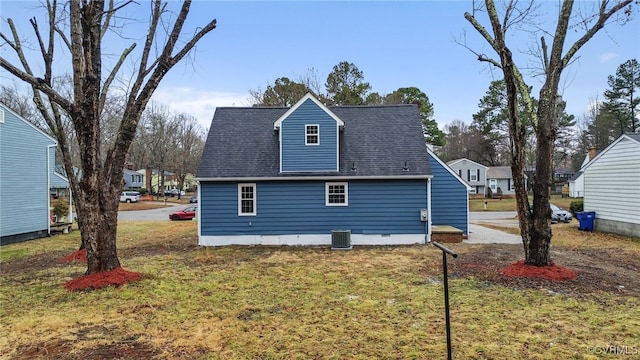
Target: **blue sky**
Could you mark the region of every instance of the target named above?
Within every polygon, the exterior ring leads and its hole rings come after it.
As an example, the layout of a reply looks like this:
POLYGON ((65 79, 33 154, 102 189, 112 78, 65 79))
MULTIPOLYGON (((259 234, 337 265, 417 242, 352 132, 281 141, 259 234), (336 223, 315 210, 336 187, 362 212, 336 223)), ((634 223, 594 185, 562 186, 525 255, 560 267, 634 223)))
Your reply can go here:
MULTIPOLYGON (((315 68, 322 86, 333 66, 342 61, 352 62, 363 72, 373 91, 386 94, 400 87, 416 86, 427 94, 434 106, 434 116, 441 128, 455 119, 470 122, 480 100, 492 80, 501 77, 501 73, 476 60, 476 56, 453 40, 465 37, 467 45, 476 51, 495 57, 492 50, 464 18, 464 12, 472 9, 472 1, 410 1, 406 2, 352 1, 347 2, 311 1, 288 2, 209 1, 197 0, 193 2, 189 21, 190 29, 216 17, 219 26, 199 43, 195 57, 171 70, 154 95, 154 100, 168 105, 174 110, 196 116, 204 127, 208 127, 216 106, 249 106, 249 89, 264 88, 278 77, 286 76, 295 79, 306 74, 309 68, 315 68)), ((560 91, 567 103, 567 111, 579 117, 584 113, 595 97, 601 98, 607 86, 607 76, 614 74, 620 64, 632 58, 640 58, 640 14, 636 10, 634 19, 623 27, 613 23, 601 31, 579 52, 575 61, 565 72, 560 91)), ((36 15, 41 23, 45 22, 43 13, 34 9, 38 2, 3 0, 0 4, 0 16, 3 20, 2 32, 9 33, 4 19, 12 17, 23 34, 29 34, 28 18, 36 15)), ((539 39, 541 32, 528 33, 514 31, 509 43, 530 85, 539 88, 540 80, 531 76, 525 67, 537 67, 536 59, 521 53, 535 45, 530 36, 539 39)), ((139 25, 129 28, 125 38, 110 42, 110 48, 116 54, 135 39, 142 39, 144 27, 139 25)), ((542 2, 538 22, 553 24, 557 12, 557 1, 542 2)), ((140 5, 130 4, 126 9, 133 16, 148 9, 146 1, 140 1, 140 5)), ((3 71, 0 75, 2 83, 13 81, 10 75, 3 71)), ((578 1, 576 6, 591 9, 592 2, 578 1)), ((0 53, 11 60, 10 50, 3 46, 0 53)), ((477 16, 486 25, 486 13, 477 16)), ((174 7, 180 5, 174 1, 170 5, 174 7)))

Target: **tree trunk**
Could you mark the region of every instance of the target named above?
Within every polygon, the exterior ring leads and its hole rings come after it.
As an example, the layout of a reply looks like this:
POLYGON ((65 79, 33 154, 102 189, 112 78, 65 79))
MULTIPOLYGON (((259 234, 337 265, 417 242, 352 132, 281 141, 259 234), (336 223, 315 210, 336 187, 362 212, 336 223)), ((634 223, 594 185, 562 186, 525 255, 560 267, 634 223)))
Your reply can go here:
POLYGON ((101 154, 101 116, 111 82, 115 79, 127 57, 135 47, 135 43, 123 50, 120 58, 106 77, 102 72, 102 39, 105 32, 111 27, 110 20, 113 14, 130 2, 114 7, 112 0, 105 9, 105 0, 80 1, 72 0, 64 9, 69 23, 59 28, 63 23, 56 17, 58 9, 55 2, 46 2, 50 28, 47 46, 34 18, 31 23, 38 40, 45 67, 44 78, 34 76, 26 60, 12 21, 8 20, 13 36, 13 42, 0 32, 3 43, 10 43, 23 63, 24 71, 17 68, 0 56, 0 66, 32 86, 36 103, 52 132, 58 140, 63 156, 66 170, 75 194, 77 215, 83 247, 87 250, 87 274, 111 270, 120 266, 116 250, 117 215, 120 192, 123 186, 123 168, 126 156, 136 132, 140 116, 160 82, 169 70, 189 53, 201 38, 216 27, 215 19, 196 31, 191 38, 182 40, 181 36, 192 0, 184 0, 172 26, 162 19, 166 4, 159 0, 152 3, 147 39, 140 55, 139 71, 132 76, 126 104, 113 147, 101 154), (73 87, 72 96, 59 94, 52 85, 55 36, 60 35, 71 53, 71 64, 66 68, 72 70, 73 87), (72 164, 67 141, 67 131, 60 120, 60 107, 71 119, 78 146, 81 150, 80 159, 81 166, 80 173, 76 174, 72 164), (41 101, 40 92, 46 95, 51 105, 52 117, 41 101), (156 34, 159 26, 167 31, 164 45, 156 34))

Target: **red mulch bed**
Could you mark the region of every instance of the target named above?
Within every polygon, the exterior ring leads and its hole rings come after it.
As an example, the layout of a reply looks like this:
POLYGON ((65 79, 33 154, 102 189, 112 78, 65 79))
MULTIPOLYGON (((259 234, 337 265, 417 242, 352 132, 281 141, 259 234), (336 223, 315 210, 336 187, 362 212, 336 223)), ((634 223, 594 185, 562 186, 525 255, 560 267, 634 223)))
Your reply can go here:
POLYGON ((519 261, 500 270, 499 273, 506 277, 518 277, 541 278, 554 281, 558 281, 571 280, 577 278, 577 272, 558 265, 552 264, 547 266, 539 267, 525 264, 524 260, 519 260, 519 261))
POLYGON ((86 249, 82 249, 74 252, 60 259, 60 262, 64 263, 77 261, 78 262, 86 262, 87 258, 86 249))
POLYGON ((67 282, 64 286, 69 291, 100 289, 109 286, 120 286, 126 283, 133 282, 139 280, 142 276, 140 273, 132 272, 125 270, 121 267, 118 267, 112 270, 85 275, 67 282))

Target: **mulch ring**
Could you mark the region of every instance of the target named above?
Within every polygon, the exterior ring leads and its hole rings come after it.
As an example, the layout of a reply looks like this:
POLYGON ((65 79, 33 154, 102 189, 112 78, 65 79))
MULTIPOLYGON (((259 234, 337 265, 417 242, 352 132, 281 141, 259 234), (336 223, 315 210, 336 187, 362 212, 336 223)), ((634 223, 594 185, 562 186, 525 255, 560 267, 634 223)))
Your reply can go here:
POLYGON ((90 290, 94 290, 110 286, 120 286, 126 283, 133 282, 140 280, 142 276, 142 274, 125 270, 121 267, 118 267, 109 271, 99 272, 81 276, 81 277, 66 282, 64 286, 69 291, 90 290))
POLYGON ((85 264, 87 260, 87 256, 86 249, 81 249, 61 258, 60 261, 61 263, 76 262, 85 262, 85 264))
POLYGON ((577 277, 577 272, 566 268, 562 266, 551 263, 550 265, 539 267, 525 264, 525 260, 520 260, 500 270, 499 273, 504 276, 509 278, 516 277, 540 278, 548 280, 557 281, 571 280, 577 277))

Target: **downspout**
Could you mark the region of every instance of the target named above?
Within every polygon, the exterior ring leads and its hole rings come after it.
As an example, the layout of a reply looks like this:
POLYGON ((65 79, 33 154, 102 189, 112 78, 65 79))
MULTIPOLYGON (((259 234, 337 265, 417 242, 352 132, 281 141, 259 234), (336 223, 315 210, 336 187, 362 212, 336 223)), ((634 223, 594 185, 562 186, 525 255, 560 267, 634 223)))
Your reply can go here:
POLYGON ((427 178, 427 222, 426 220, 425 225, 427 228, 425 234, 426 238, 425 239, 426 243, 430 243, 431 241, 432 227, 432 221, 431 200, 431 178, 427 178))
POLYGON ((69 209, 68 218, 70 223, 73 224, 73 212, 72 205, 73 201, 72 196, 72 191, 70 181, 69 183, 69 188, 68 186, 69 192, 69 209))
POLYGON ((51 197, 50 193, 51 189, 51 158, 50 160, 51 148, 58 146, 55 144, 53 145, 48 145, 47 148, 47 205, 47 232, 48 236, 51 236, 51 197))
POLYGON ((201 245, 202 233, 202 212, 201 193, 202 185, 199 180, 196 180, 197 188, 196 196, 197 196, 196 218, 197 222, 198 241, 198 245, 201 245))

